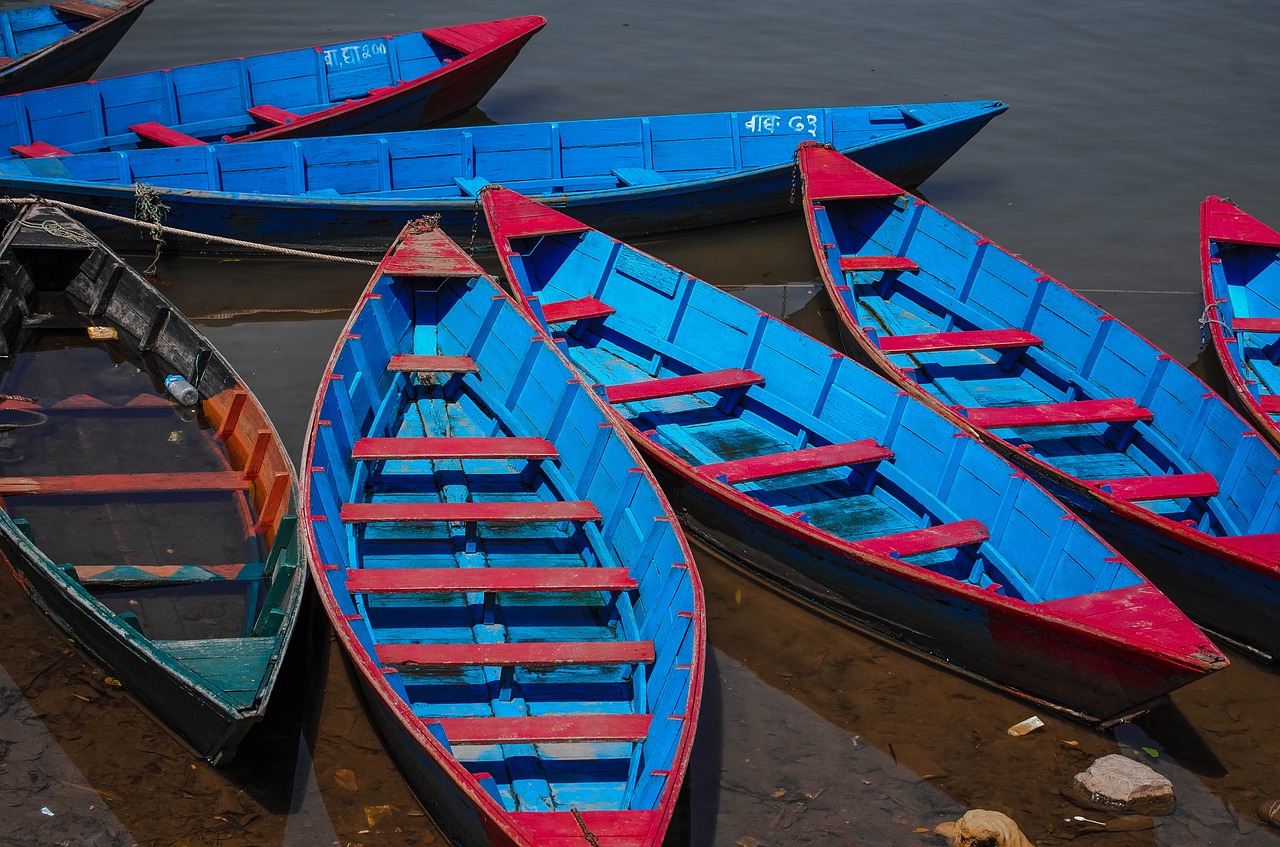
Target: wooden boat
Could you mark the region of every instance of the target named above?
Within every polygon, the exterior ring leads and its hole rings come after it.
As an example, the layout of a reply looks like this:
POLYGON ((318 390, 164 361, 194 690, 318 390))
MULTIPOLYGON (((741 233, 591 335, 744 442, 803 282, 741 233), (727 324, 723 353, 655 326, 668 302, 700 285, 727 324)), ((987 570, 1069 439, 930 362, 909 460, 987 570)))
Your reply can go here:
POLYGON ((845 326, 863 354, 898 385, 955 423, 977 434, 1042 480, 1050 491, 1086 517, 1194 619, 1223 636, 1271 657, 1280 652, 1280 458, 1263 437, 1197 377, 1116 319, 1025 261, 828 148, 807 145, 800 153, 809 231, 823 278, 845 326))
POLYGON ((0 155, 33 157, 162 146, 196 146, 219 141, 233 142, 417 129, 473 107, 499 79, 531 37, 546 24, 541 16, 525 16, 358 40, 113 77, 0 98, 0 155))
POLYGON ((63 0, 51 4, 8 9, 0 13, 0 96, 88 79, 134 23, 151 0, 63 0))
POLYGON ((1280 288, 1280 233, 1244 212, 1228 200, 1210 196, 1201 205, 1201 258, 1204 301, 1204 333, 1212 342, 1239 405, 1261 433, 1280 449, 1280 369, 1277 365, 1277 342, 1280 338, 1280 308, 1277 293, 1280 288))
POLYGON ((421 220, 407 227, 373 276, 338 343, 322 381, 304 450, 303 524, 319 593, 394 758, 435 819, 456 842, 467 845, 661 845, 687 767, 699 709, 704 664, 705 616, 700 582, 678 523, 641 459, 554 347, 481 269, 434 225, 421 220))
MULTIPOLYGON (((698 114, 433 129, 407 133, 77 155, 71 157, 0 161, 0 193, 39 195, 133 218, 139 190, 167 206, 166 223, 174 228, 255 242, 344 251, 384 251, 405 221, 426 214, 441 214, 441 227, 463 239, 476 229, 476 192, 485 184, 498 181, 615 230, 635 234, 683 229, 783 213, 792 207, 796 140, 812 137, 833 142, 869 166, 913 185, 925 179, 1005 106, 995 101, 698 114)), ((147 249, 151 230, 95 221, 96 230, 114 245, 147 249)), ((167 249, 207 249, 207 241, 166 234, 167 249)))
POLYGON ((481 199, 505 273, 533 316, 549 325, 583 378, 610 402, 696 532, 767 580, 838 616, 906 645, 934 661, 1088 721, 1107 722, 1142 711, 1169 691, 1227 664, 1219 650, 1131 565, 1043 489, 988 448, 868 370, 803 333, 698 279, 508 189, 493 187, 481 199))
POLYGON ((54 208, 29 206, 7 227, 0 248, 0 552, 25 591, 78 643, 92 653, 139 701, 214 764, 226 763, 268 705, 307 582, 292 511, 294 476, 291 461, 259 403, 220 353, 145 279, 73 220, 54 208))

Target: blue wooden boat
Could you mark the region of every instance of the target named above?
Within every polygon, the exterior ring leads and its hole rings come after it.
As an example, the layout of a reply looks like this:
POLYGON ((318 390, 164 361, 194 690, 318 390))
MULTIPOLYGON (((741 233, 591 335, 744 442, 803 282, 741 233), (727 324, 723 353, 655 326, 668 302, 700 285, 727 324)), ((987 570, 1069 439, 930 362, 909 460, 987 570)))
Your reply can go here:
POLYGON ((503 187, 483 191, 482 203, 508 279, 534 317, 548 325, 583 378, 609 401, 698 534, 761 576, 804 599, 963 673, 1090 721, 1107 722, 1142 711, 1168 692, 1227 664, 1219 650, 1143 576, 1045 490, 992 451, 880 377, 798 330, 686 273, 503 187))
POLYGON ((1227 199, 1210 196, 1201 205, 1201 263, 1205 307, 1203 327, 1220 360, 1239 406, 1261 432, 1280 450, 1280 367, 1276 343, 1280 338, 1280 240, 1280 233, 1244 212, 1227 199))
POLYGON ((529 39, 546 24, 541 16, 524 16, 323 45, 101 79, 0 98, 0 156, 32 157, 162 146, 198 146, 210 142, 230 142, 417 129, 473 107, 509 67, 529 39))
MULTIPOLYGON (((833 143, 876 170, 913 185, 925 179, 1005 106, 997 101, 696 114, 434 129, 407 133, 128 151, 0 162, 0 193, 37 195, 134 218, 139 186, 167 207, 166 224, 175 228, 254 242, 334 250, 383 252, 407 219, 440 213, 442 228, 464 239, 476 229, 476 192, 491 181, 514 187, 615 231, 632 235, 704 226, 783 213, 794 205, 796 139, 815 138, 833 143)), ((94 220, 98 231, 114 245, 145 249, 152 244, 149 230, 94 220)), ((166 234, 168 249, 209 249, 208 241, 166 234)))
POLYGON ((81 646, 90 652, 142 703, 214 764, 226 763, 268 705, 307 582, 293 511, 294 470, 264 410, 221 354, 146 280, 72 219, 56 209, 29 205, 4 232, 0 255, 0 555, 30 596, 81 646))
POLYGON ((1261 435, 1191 372, 1110 315, 1013 254, 830 149, 815 145, 800 150, 810 234, 820 270, 842 321, 863 354, 904 389, 1036 474, 1054 494, 1085 516, 1193 618, 1214 631, 1268 657, 1280 653, 1280 458, 1261 435))
POLYGON ((705 617, 700 581, 678 523, 644 463, 550 341, 470 258, 433 224, 410 223, 378 268, 341 336, 322 381, 304 449, 303 524, 320 595, 393 757, 436 820, 456 843, 468 845, 603 845, 658 847, 663 841, 688 764, 699 708, 704 663, 705 617))
POLYGON ((88 79, 134 23, 151 0, 62 0, 51 4, 8 9, 0 13, 0 95, 4 95, 88 79))

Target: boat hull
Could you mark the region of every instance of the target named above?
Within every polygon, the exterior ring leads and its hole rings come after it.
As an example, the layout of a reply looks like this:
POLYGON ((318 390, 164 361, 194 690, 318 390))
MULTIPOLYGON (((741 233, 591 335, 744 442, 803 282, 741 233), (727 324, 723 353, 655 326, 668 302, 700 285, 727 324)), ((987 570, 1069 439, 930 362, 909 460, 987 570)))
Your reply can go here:
POLYGON ((88 80, 133 25, 151 0, 132 0, 129 7, 106 19, 93 23, 71 36, 21 60, 0 72, 0 96, 88 80))
MULTIPOLYGON (((464 245, 484 238, 482 226, 477 233, 477 201, 471 197, 402 199, 308 197, 159 188, 155 197, 167 207, 163 222, 170 228, 246 242, 237 246, 174 232, 165 233, 165 250, 253 253, 261 244, 324 251, 382 254, 406 222, 427 215, 441 215, 439 225, 464 245)), ((706 227, 785 214, 795 206, 793 164, 790 160, 778 164, 713 179, 602 191, 551 193, 537 199, 603 229, 630 237, 706 227)), ((997 113, 990 111, 937 127, 886 136, 847 153, 865 165, 912 186, 925 181, 997 113)), ((89 208, 131 220, 136 216, 137 197, 134 185, 79 182, 18 176, 0 172, 0 190, 14 197, 28 194, 89 208)), ((148 229, 75 213, 119 249, 148 249, 155 246, 148 229)))

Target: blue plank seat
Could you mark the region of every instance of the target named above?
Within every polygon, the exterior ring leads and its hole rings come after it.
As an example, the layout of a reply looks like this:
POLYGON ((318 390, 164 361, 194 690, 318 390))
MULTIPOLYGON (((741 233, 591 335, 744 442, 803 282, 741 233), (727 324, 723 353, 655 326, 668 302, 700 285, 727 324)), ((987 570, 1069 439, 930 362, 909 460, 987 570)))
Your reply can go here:
POLYGON ((552 324, 574 322, 595 318, 604 318, 616 313, 614 308, 593 297, 588 296, 580 298, 550 303, 542 304, 542 312, 547 323, 552 324))
POLYGON ((735 388, 743 388, 764 382, 764 377, 750 370, 735 368, 611 385, 605 387, 606 399, 611 403, 625 403, 735 388))
POLYGON ((156 122, 150 121, 128 126, 128 129, 143 139, 168 147, 203 146, 206 142, 156 122))
POLYGON ((247 113, 256 120, 266 124, 277 126, 287 125, 299 119, 300 115, 271 105, 262 104, 248 108, 247 113))
POLYGON ((700 474, 730 483, 745 482, 816 470, 888 460, 894 456, 893 452, 869 438, 855 441, 757 456, 698 466, 697 470, 700 474))
POLYGON ((855 545, 878 555, 896 558, 903 558, 948 549, 980 544, 989 539, 989 530, 977 519, 966 519, 914 530, 855 541, 855 545))
POLYGON ((119 9, 89 3, 82 0, 60 0, 50 4, 51 8, 77 16, 94 20, 102 20, 116 13, 119 9))
POLYGON ((1200 473, 1160 475, 1153 476, 1088 480, 1089 484, 1125 501, 1136 502, 1170 499, 1213 497, 1219 493, 1218 484, 1212 473, 1200 473))
POLYGON ((504 459, 552 459, 559 456, 555 448, 547 439, 532 437, 368 437, 357 440, 352 451, 352 458, 358 460, 504 459))
POLYGON ((14 145, 10 147, 11 151, 21 158, 37 158, 67 156, 72 154, 65 150, 41 141, 35 141, 27 145, 14 145))
POLYGON ((390 359, 387 370, 404 373, 479 373, 478 365, 469 357, 462 356, 395 354, 390 359))
POLYGON ((1072 401, 1040 405, 999 407, 972 407, 961 409, 961 413, 974 425, 985 428, 1002 428, 1069 425, 1078 424, 1150 422, 1155 417, 1151 411, 1137 405, 1132 398, 1107 398, 1096 400, 1072 401))
POLYGON ((617 178, 622 186, 634 186, 657 185, 665 184, 669 181, 655 170, 645 168, 624 167, 611 169, 612 174, 617 178))
POLYGON ((875 337, 879 347, 885 353, 911 353, 985 349, 999 349, 1034 346, 1041 344, 1041 339, 1030 332, 1016 329, 999 329, 995 330, 958 331, 875 337))

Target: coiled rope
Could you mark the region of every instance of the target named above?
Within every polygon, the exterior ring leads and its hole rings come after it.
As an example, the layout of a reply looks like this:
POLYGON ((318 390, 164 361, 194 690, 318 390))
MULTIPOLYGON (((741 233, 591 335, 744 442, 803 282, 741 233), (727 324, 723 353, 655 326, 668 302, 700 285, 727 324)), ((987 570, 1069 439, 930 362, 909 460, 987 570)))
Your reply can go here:
POLYGON ((148 216, 146 221, 113 214, 66 202, 32 196, 24 197, 0 197, 0 204, 13 206, 46 205, 141 228, 149 229, 157 243, 156 257, 148 271, 152 273, 164 242, 162 234, 201 239, 208 242, 251 249, 257 251, 300 258, 372 266, 378 266, 378 261, 313 252, 235 239, 171 227, 163 226, 164 207, 154 189, 137 182, 136 189, 138 214, 148 216))

